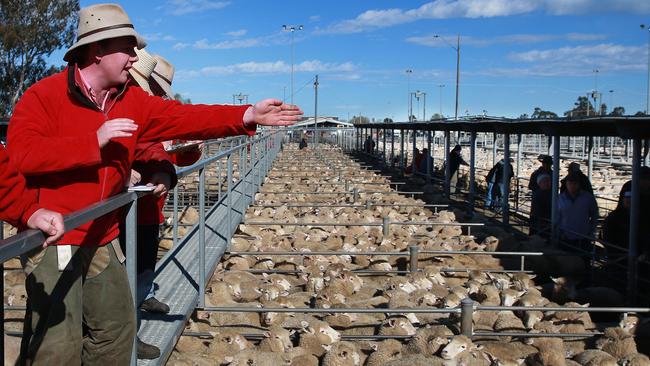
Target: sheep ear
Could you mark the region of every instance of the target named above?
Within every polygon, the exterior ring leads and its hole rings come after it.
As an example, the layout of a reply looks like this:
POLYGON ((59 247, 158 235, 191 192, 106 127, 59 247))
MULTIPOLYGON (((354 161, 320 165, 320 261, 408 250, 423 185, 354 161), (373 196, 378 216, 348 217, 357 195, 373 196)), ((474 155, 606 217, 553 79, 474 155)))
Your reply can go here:
POLYGON ((563 282, 561 277, 550 277, 551 280, 556 284, 562 284, 562 282, 563 282))
POLYGON ((230 356, 226 356, 224 359, 224 361, 228 363, 232 363, 234 361, 234 357, 230 356))
POLYGON ((270 331, 265 331, 264 333, 263 331, 263 336, 266 338, 270 338, 271 336, 271 335, 270 331))
POLYGON ((267 273, 262 273, 262 277, 265 279, 269 277, 269 274, 267 273))
POLYGON ((532 274, 527 277, 531 280, 536 278, 537 276, 536 274, 532 274))
POLYGON ((371 342, 370 344, 370 348, 374 350, 372 351, 377 351, 378 347, 378 344, 374 342, 371 342))
POLYGON ((388 324, 390 327, 394 327, 396 322, 394 318, 392 318, 388 320, 388 324))
POLYGON ((590 303, 587 303, 580 305, 580 307, 587 308, 589 307, 590 303))
POLYGON ((332 347, 332 345, 326 344, 325 344, 320 345, 324 348, 326 352, 329 351, 332 347))
POLYGON ((524 365, 525 361, 525 359, 524 358, 520 358, 516 360, 517 364, 522 365, 524 365))
POLYGON ((293 336, 296 332, 296 331, 297 330, 293 329, 289 331, 289 336, 293 336))
POLYGON ((307 321, 303 320, 300 323, 300 324, 303 329, 308 327, 309 325, 309 323, 307 321))

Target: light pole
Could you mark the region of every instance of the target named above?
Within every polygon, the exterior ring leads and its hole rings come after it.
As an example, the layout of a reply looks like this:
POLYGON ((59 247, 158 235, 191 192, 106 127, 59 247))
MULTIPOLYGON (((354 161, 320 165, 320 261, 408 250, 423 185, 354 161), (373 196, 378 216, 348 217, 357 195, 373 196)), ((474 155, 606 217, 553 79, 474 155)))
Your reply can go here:
POLYGON ((248 104, 248 96, 249 95, 240 93, 238 94, 233 94, 233 105, 236 104, 236 100, 239 101, 239 104, 248 104))
POLYGON ((613 112, 614 107, 613 100, 613 96, 614 90, 609 90, 610 99, 609 97, 610 103, 610 113, 613 112))
POLYGON ((455 120, 459 119, 458 118, 459 98, 459 78, 460 72, 459 74, 460 66, 460 33, 457 36, 457 44, 458 45, 454 46, 445 39, 438 35, 434 35, 434 38, 440 38, 452 48, 456 51, 457 56, 456 73, 456 87, 455 110, 455 120))
POLYGON ((290 97, 291 104, 294 104, 293 97, 294 99, 294 35, 295 31, 300 31, 304 29, 303 25, 296 25, 298 26, 290 25, 283 25, 282 27, 284 31, 291 32, 291 93, 290 97))
POLYGON ((648 68, 647 66, 648 71, 647 82, 647 92, 646 111, 646 115, 650 114, 650 26, 643 24, 640 25, 640 26, 642 30, 647 29, 648 31, 648 68))
POLYGON ((411 106, 411 101, 410 82, 410 76, 413 72, 410 68, 405 71, 407 75, 407 93, 408 97, 407 112, 407 121, 410 122, 411 120, 412 109, 411 106))
POLYGON ((438 86, 439 88, 439 92, 440 106, 439 115, 440 113, 440 118, 443 118, 442 109, 442 88, 446 87, 445 86, 444 84, 439 84, 438 86))

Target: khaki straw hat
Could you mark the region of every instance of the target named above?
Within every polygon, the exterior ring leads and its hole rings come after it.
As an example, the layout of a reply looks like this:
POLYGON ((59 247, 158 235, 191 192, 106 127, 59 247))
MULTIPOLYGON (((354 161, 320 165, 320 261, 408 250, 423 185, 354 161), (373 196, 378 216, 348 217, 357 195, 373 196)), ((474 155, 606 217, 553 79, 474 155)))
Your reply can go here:
POLYGON ((175 70, 173 65, 168 61, 164 58, 158 55, 152 55, 158 61, 151 76, 150 82, 153 81, 157 83, 165 92, 169 98, 173 99, 173 93, 171 87, 175 70))
POLYGON ((145 47, 146 43, 142 37, 136 32, 130 19, 122 7, 116 4, 98 4, 80 9, 76 42, 70 47, 64 56, 64 61, 71 61, 74 51, 82 46, 103 40, 127 36, 131 36, 135 38, 137 43, 137 47, 141 49, 145 47))
POLYGON ((130 74, 137 84, 144 90, 151 95, 153 94, 150 88, 149 83, 150 77, 157 63, 157 60, 149 54, 146 50, 142 49, 137 49, 136 46, 135 51, 138 57, 138 61, 133 64, 129 71, 130 74))

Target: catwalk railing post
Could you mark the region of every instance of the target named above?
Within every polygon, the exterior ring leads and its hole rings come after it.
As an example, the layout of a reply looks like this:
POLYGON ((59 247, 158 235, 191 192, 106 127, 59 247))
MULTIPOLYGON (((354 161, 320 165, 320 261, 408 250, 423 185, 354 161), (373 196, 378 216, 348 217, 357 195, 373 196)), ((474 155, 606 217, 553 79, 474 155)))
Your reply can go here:
POLYGON ((469 192, 469 212, 471 213, 474 211, 475 205, 476 183, 475 185, 476 161, 476 138, 477 134, 476 131, 472 131, 470 137, 470 170, 469 185, 470 183, 469 192))
POLYGON ((450 184, 451 174, 449 161, 450 159, 450 131, 446 130, 444 133, 444 146, 445 172, 444 193, 447 198, 449 198, 451 189, 450 188, 450 184))
POLYGON ((592 136, 591 135, 588 139, 588 172, 587 176, 590 182, 591 182, 592 178, 593 168, 593 154, 594 140, 592 136))
POLYGON ((387 140, 386 133, 386 129, 384 129, 382 130, 383 134, 383 144, 382 148, 383 152, 382 155, 382 159, 384 163, 385 166, 388 166, 387 161, 387 150, 386 146, 387 140))
POLYGON ((406 166, 405 158, 404 153, 405 155, 405 138, 404 133, 405 135, 405 130, 401 129, 403 130, 400 130, 400 174, 403 176, 405 173, 405 164, 406 166))
POLYGON ((414 128, 414 130, 412 130, 412 145, 413 143, 412 152, 412 175, 413 173, 414 177, 418 167, 416 166, 415 161, 417 153, 416 154, 417 146, 417 132, 414 128))
POLYGON ((552 201, 551 214, 552 236, 552 240, 557 243, 559 231, 558 230, 558 207, 557 209, 558 202, 560 163, 560 155, 559 136, 554 134, 553 139, 553 156, 552 179, 552 201))
MULTIPOLYGON (((627 301, 629 304, 636 302, 638 265, 637 261, 638 253, 639 230, 640 200, 640 177, 641 155, 641 139, 633 139, 632 186, 632 199, 630 211, 629 242, 627 284, 627 301)), ((647 222, 643 224, 649 224, 647 222)))
POLYGON ((517 141, 517 152, 516 175, 516 183, 515 206, 515 210, 519 212, 520 185, 519 182, 519 176, 521 171, 522 149, 523 134, 518 134, 517 141))
POLYGON ((232 162, 232 152, 229 152, 227 159, 227 193, 226 200, 228 209, 228 213, 227 215, 228 219, 229 237, 231 237, 233 233, 232 226, 232 215, 233 211, 232 202, 232 195, 233 191, 232 182, 233 169, 232 162))
POLYGON ((494 166, 496 164, 497 160, 497 134, 498 133, 494 132, 492 142, 493 140, 492 149, 492 166, 494 166))
POLYGON ((510 183, 510 179, 513 172, 511 171, 510 154, 510 134, 506 132, 503 136, 504 152, 504 159, 503 157, 504 165, 502 183, 503 190, 502 195, 502 218, 503 224, 508 225, 509 223, 509 203, 510 183))
POLYGON ((474 304, 472 299, 468 298, 464 298, 461 302, 461 334, 467 337, 471 338, 473 335, 473 308, 474 304))
POLYGON ((390 164, 391 168, 394 168, 394 164, 395 152, 394 154, 395 148, 395 130, 393 129, 391 129, 391 147, 390 160, 390 164))
MULTIPOLYGON (((385 216, 382 219, 382 226, 383 236, 388 236, 390 232, 390 221, 389 217, 385 216)), ((368 207, 370 203, 369 201, 366 201, 366 209, 369 209, 369 207, 368 207)))
MULTIPOLYGON (((137 200, 135 200, 127 206, 127 213, 125 221, 126 260, 127 277, 129 284, 129 288, 131 292, 133 305, 136 310, 136 324, 139 324, 140 311, 138 311, 139 307, 138 299, 137 280, 137 200)), ((133 347, 131 357, 131 365, 133 366, 137 365, 137 337, 134 337, 133 342, 133 347)))
POLYGON ((205 168, 201 168, 199 171, 199 267, 199 308, 203 308, 205 305, 206 273, 205 256, 205 247, 206 243, 205 238, 205 180, 205 168))
POLYGON ((426 168, 427 180, 427 184, 430 184, 432 181, 432 158, 433 154, 432 147, 432 131, 428 130, 430 131, 427 131, 427 144, 428 154, 425 156, 426 160, 426 168))

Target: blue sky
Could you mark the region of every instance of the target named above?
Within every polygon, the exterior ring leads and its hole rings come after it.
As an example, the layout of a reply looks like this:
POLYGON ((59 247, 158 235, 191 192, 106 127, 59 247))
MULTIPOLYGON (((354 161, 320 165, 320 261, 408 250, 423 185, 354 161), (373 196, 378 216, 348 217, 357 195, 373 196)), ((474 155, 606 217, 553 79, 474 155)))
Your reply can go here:
MULTIPOLYGON (((485 109, 489 115, 515 117, 539 107, 560 114, 571 108, 577 97, 594 89, 597 81, 604 103, 624 106, 628 113, 645 110, 649 32, 638 27, 641 23, 650 24, 650 1, 630 0, 446 0, 424 1, 299 1, 148 0, 119 2, 129 14, 138 32, 148 39, 147 51, 163 55, 177 66, 173 89, 196 103, 232 103, 232 94, 247 93, 251 102, 267 97, 290 98, 291 34, 282 30, 282 25, 304 25, 304 30, 295 33, 294 100, 310 116, 314 111, 313 76, 319 74, 319 115, 346 117, 360 114, 378 119, 390 117, 396 120, 406 120, 409 82, 411 91, 426 91, 426 117, 441 111, 446 116, 453 115, 456 56, 455 50, 434 34, 455 45, 457 33, 461 36, 460 114, 481 114, 485 109), (406 69, 413 71, 408 78, 406 69)), ((422 101, 414 101, 414 114, 422 115, 422 101)), ((50 56, 52 63, 61 63, 62 51, 50 56)), ((81 1, 81 7, 103 1, 81 1)))

